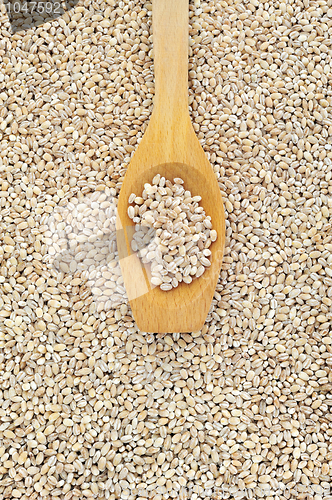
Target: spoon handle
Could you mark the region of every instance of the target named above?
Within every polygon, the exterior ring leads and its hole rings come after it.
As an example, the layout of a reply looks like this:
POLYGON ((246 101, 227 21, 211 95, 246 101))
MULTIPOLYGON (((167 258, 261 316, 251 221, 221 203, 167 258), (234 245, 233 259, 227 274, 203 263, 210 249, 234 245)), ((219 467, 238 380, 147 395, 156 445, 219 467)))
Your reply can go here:
POLYGON ((167 130, 174 128, 182 118, 189 119, 188 100, 188 58, 189 36, 189 0, 152 0, 153 43, 155 84, 155 93, 153 119, 159 118, 167 130))

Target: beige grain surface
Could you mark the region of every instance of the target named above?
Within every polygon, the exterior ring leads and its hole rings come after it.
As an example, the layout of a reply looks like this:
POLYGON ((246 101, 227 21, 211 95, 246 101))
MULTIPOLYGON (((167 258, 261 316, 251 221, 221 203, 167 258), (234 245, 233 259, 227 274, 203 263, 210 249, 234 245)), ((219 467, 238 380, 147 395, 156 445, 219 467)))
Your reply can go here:
POLYGON ((135 224, 135 230, 131 244, 132 250, 137 253, 143 264, 151 264, 151 285, 160 286, 160 290, 167 291, 177 287, 182 281, 188 285, 195 279, 203 275, 206 268, 211 265, 211 253, 210 246, 217 238, 217 233, 212 228, 211 217, 205 213, 204 207, 200 204, 201 196, 192 196, 191 192, 185 189, 185 184, 182 178, 174 178, 173 182, 157 174, 152 180, 152 184, 146 183, 140 197, 132 193, 129 197, 128 215, 135 224))
MULTIPOLYGON (((308 492, 316 499, 328 499, 332 470, 331 387, 332 379, 332 225, 332 165, 331 72, 332 10, 330 0, 263 1, 217 0, 190 2, 189 104, 195 131, 215 171, 225 201, 227 238, 224 262, 211 310, 202 331, 179 335, 155 335, 138 332, 123 294, 115 255, 98 264, 96 245, 82 250, 88 254, 59 262, 73 267, 56 268, 48 259, 61 249, 50 221, 58 208, 74 210, 80 204, 96 203, 96 192, 107 194, 100 204, 118 196, 125 170, 151 116, 154 87, 152 58, 151 5, 141 1, 80 1, 72 11, 46 25, 13 35, 1 4, 0 58, 0 498, 28 500, 138 499, 186 499, 221 498, 216 489, 223 489, 225 498, 303 499, 308 492), (109 303, 115 286, 119 297, 109 303), (83 271, 75 263, 86 262, 83 271)), ((83 216, 89 222, 90 212, 78 212, 65 226, 75 235, 83 216)), ((101 237, 111 232, 101 223, 101 237)), ((95 215, 108 208, 97 205, 95 215)))

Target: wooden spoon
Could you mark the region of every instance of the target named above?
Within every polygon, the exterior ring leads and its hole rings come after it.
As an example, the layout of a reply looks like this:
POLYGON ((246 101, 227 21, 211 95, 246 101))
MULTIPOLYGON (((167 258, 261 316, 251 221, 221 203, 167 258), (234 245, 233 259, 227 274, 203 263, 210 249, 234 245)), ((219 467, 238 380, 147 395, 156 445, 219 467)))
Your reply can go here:
POLYGON ((222 198, 214 172, 196 136, 190 120, 188 105, 188 65, 189 9, 188 0, 153 0, 153 38, 155 85, 154 109, 147 129, 128 167, 121 190, 118 203, 117 228, 117 241, 121 268, 126 289, 134 317, 139 329, 145 332, 164 333, 189 332, 201 329, 208 313, 221 268, 225 238, 225 222, 222 198), (178 287, 168 291, 162 291, 150 284, 148 271, 131 249, 130 245, 135 225, 128 215, 128 199, 131 193, 141 196, 145 183, 151 183, 152 179, 158 173, 172 181, 176 177, 181 177, 184 181, 184 187, 194 195, 200 195, 202 199, 200 205, 204 207, 206 214, 211 216, 213 228, 218 232, 218 240, 211 245, 211 265, 200 278, 194 279, 191 284, 180 283, 178 287))

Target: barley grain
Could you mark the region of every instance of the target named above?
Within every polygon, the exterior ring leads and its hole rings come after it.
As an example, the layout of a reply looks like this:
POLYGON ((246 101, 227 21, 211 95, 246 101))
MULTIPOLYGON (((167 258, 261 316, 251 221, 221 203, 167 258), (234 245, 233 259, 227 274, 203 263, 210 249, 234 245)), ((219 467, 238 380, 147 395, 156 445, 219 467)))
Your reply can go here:
MULTIPOLYGON (((196 0, 190 6, 189 107, 194 129, 217 177, 226 207, 226 246, 221 274, 203 330, 180 335, 155 335, 138 332, 126 299, 114 246, 105 251, 105 240, 110 241, 116 204, 128 162, 146 130, 153 106, 154 88, 152 55, 151 4, 138 2, 80 3, 60 17, 41 26, 12 34, 3 5, 0 46, 0 460, 0 497, 37 500, 97 498, 161 499, 183 495, 202 500, 211 487, 211 497, 239 498, 239 491, 249 498, 328 496, 331 473, 331 321, 332 287, 331 254, 332 176, 330 67, 332 26, 329 5, 296 1, 233 3, 196 0), (55 267, 56 262, 66 264, 63 272, 55 267), (94 287, 102 292, 98 298, 91 291, 94 287)), ((193 252, 181 266, 204 268, 193 252)), ((188 255, 193 245, 189 237, 181 246, 180 256, 188 255)), ((151 185, 159 185, 167 191, 166 179, 157 178, 151 185)), ((133 202, 142 208, 145 200, 138 195, 133 202)), ((214 241, 213 228, 203 250, 214 241)), ((191 233, 184 225, 184 239, 191 233)))
MULTIPOLYGON (((191 196, 190 191, 185 191, 183 186, 184 182, 181 178, 174 178, 174 184, 158 174, 153 178, 151 185, 146 182, 142 195, 144 202, 141 206, 128 206, 128 216, 136 222, 135 231, 131 245, 133 251, 137 252, 144 264, 151 264, 151 283, 165 292, 177 287, 180 282, 190 283, 193 278, 184 280, 189 274, 195 278, 200 277, 211 264, 210 260, 205 256, 211 256, 211 251, 204 247, 210 238, 212 224, 209 216, 205 216, 204 208, 198 206, 201 196, 191 196), (198 259, 204 266, 199 272, 195 265, 198 259), (141 217, 136 217, 138 209, 141 210, 141 217), (200 222, 204 222, 204 229, 200 222)), ((136 196, 131 194, 128 201, 135 200, 136 196)), ((217 235, 215 229, 213 235, 216 241, 217 235)))

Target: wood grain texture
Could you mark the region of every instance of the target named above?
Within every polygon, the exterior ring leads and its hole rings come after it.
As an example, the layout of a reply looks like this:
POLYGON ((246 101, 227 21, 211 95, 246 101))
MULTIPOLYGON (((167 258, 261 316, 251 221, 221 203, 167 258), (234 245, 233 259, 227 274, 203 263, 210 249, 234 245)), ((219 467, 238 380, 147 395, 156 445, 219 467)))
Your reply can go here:
POLYGON ((153 37, 155 80, 155 96, 153 112, 147 130, 130 163, 121 189, 118 206, 117 227, 117 238, 121 269, 133 314, 139 329, 146 332, 161 333, 185 332, 196 331, 202 328, 208 312, 221 268, 225 239, 225 222, 222 198, 213 170, 195 134, 190 119, 188 107, 188 61, 189 9, 188 0, 153 0, 153 37), (144 188, 144 183, 149 182, 158 173, 172 181, 176 177, 182 177, 186 189, 202 197, 201 205, 205 210, 206 214, 211 216, 213 228, 217 230, 218 238, 211 246, 211 265, 200 278, 195 279, 191 284, 180 283, 178 287, 169 291, 161 291, 159 287, 151 287, 149 280, 149 270, 145 269, 135 254, 131 251, 130 244, 134 229, 134 224, 127 214, 129 195, 133 192, 140 195, 144 188))

